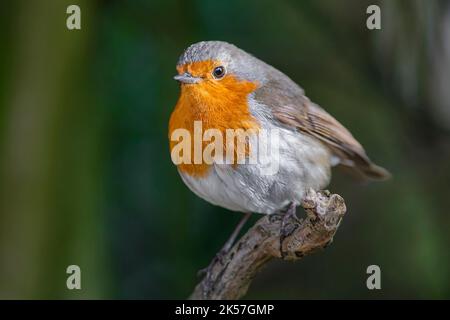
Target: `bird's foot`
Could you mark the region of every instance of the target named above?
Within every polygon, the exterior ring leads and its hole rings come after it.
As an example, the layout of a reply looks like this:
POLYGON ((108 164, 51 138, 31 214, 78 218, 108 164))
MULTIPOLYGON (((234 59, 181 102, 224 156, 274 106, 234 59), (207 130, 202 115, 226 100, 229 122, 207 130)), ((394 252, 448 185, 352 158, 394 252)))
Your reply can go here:
POLYGON ((221 249, 214 257, 208 266, 198 271, 198 276, 200 277, 205 275, 208 276, 211 274, 212 269, 215 264, 220 263, 222 266, 224 263, 224 259, 231 249, 238 235, 242 228, 251 216, 251 213, 245 213, 239 222, 236 226, 233 232, 225 244, 221 249))
POLYGON ((290 226, 289 228, 290 222, 289 224, 290 220, 295 220, 293 221, 299 223, 301 222, 299 218, 297 217, 296 212, 296 205, 294 202, 290 202, 282 211, 283 215, 281 227, 281 234, 285 236, 289 235, 292 231, 290 226))
POLYGON ((209 277, 209 276, 212 272, 213 267, 218 263, 220 263, 222 266, 225 257, 228 252, 225 248, 223 248, 217 253, 216 254, 207 267, 201 269, 197 272, 197 276, 199 277, 203 277, 205 276, 209 277))
POLYGON ((283 248, 283 244, 284 240, 288 237, 297 229, 300 224, 301 220, 297 217, 296 212, 296 204, 292 202, 288 204, 289 205, 280 212, 283 214, 282 218, 280 230, 280 252, 282 259, 286 256, 283 248))

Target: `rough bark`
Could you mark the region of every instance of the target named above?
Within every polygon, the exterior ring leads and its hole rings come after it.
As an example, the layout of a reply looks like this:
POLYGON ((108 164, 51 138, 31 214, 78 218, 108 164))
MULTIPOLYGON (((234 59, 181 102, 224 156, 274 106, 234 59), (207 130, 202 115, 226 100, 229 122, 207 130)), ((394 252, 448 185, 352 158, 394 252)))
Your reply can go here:
POLYGON ((331 194, 327 191, 316 192, 310 189, 305 196, 302 205, 306 212, 306 217, 297 220, 293 217, 289 218, 282 227, 283 216, 279 214, 268 215, 258 220, 222 259, 214 259, 208 272, 191 294, 190 299, 238 299, 245 295, 252 280, 260 269, 271 260, 275 258, 286 260, 298 260, 330 244, 342 218, 346 211, 346 207, 343 198, 335 194, 331 194))

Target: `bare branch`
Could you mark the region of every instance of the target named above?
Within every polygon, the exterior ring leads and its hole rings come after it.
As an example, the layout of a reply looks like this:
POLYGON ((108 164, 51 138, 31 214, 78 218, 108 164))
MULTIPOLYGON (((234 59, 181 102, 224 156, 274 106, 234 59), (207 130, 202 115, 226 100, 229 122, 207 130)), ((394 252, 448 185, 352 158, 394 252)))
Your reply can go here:
POLYGON ((264 216, 239 240, 223 259, 215 261, 207 274, 196 287, 189 299, 238 299, 245 295, 252 280, 258 271, 273 258, 279 258, 285 260, 297 260, 319 249, 326 247, 332 240, 342 218, 346 211, 346 207, 343 198, 335 194, 331 194, 327 191, 316 192, 309 189, 301 205, 306 211, 306 217, 297 221, 292 218, 287 222, 282 230, 281 225, 283 216, 278 214, 264 216))

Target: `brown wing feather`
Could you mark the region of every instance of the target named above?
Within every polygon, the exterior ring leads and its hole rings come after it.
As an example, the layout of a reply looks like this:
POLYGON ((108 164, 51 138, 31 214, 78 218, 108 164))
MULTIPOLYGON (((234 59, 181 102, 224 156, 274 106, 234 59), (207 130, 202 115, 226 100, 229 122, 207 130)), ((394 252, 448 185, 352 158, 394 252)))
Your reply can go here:
MULTIPOLYGON (((344 126, 319 106, 311 102, 307 97, 302 94, 298 94, 290 96, 282 95, 273 95, 278 87, 265 90, 260 87, 255 98, 259 98, 272 108, 272 112, 276 119, 285 124, 291 126, 320 140, 327 145, 330 149, 340 160, 340 164, 354 169, 361 173, 368 178, 381 180, 390 177, 389 172, 383 168, 376 165, 369 159, 361 145, 344 126), (270 93, 270 98, 267 97, 270 93)), ((304 93, 299 87, 300 93, 304 93)))

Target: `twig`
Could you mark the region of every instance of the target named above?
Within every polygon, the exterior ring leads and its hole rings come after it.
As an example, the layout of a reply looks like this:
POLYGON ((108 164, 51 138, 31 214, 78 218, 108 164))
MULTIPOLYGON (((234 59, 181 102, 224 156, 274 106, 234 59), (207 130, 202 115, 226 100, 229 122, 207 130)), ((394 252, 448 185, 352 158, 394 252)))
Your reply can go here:
POLYGON ((302 205, 306 212, 306 217, 300 220, 290 219, 281 232, 282 215, 276 214, 264 216, 244 235, 222 259, 214 262, 209 272, 196 287, 189 299, 238 299, 245 295, 252 280, 258 271, 268 262, 274 258, 293 261, 301 258, 331 243, 341 220, 346 211, 346 207, 343 198, 336 194, 331 194, 327 191, 316 192, 310 189, 305 195, 302 205))

